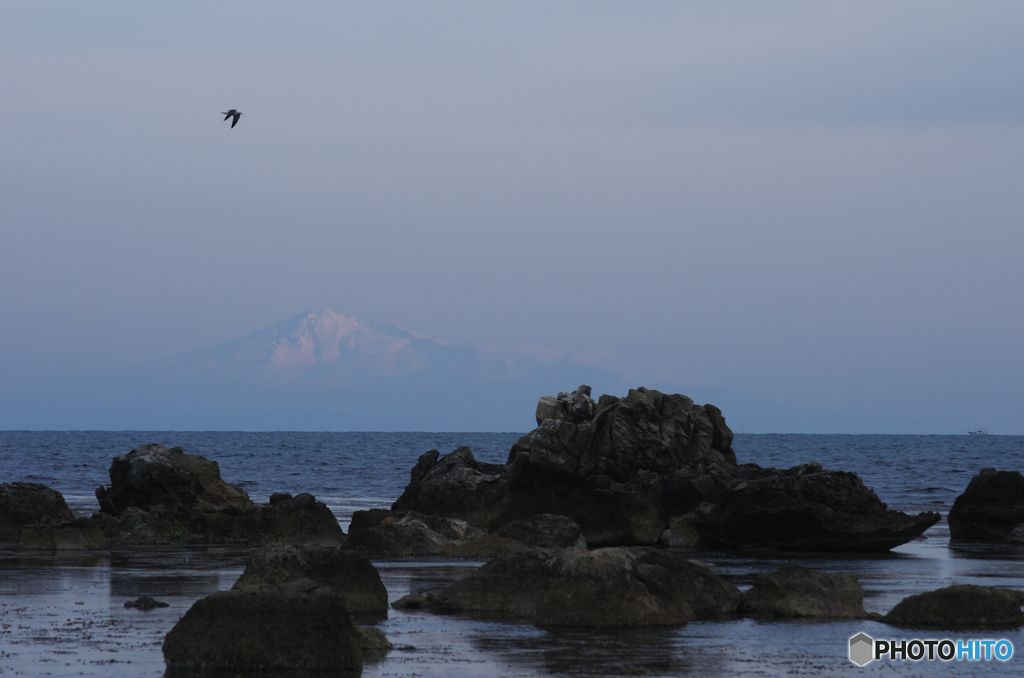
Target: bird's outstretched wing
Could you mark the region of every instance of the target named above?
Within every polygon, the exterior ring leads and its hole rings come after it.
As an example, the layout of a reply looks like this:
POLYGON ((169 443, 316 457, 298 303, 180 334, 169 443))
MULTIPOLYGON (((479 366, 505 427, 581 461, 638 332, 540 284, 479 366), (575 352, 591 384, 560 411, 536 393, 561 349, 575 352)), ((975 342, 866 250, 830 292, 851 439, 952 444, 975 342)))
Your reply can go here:
POLYGON ((240 116, 240 114, 236 113, 233 116, 232 115, 233 119, 231 127, 232 128, 236 125, 239 120, 240 116))
POLYGON ((234 115, 235 111, 233 109, 223 113, 225 116, 224 121, 228 120, 228 119, 234 115))

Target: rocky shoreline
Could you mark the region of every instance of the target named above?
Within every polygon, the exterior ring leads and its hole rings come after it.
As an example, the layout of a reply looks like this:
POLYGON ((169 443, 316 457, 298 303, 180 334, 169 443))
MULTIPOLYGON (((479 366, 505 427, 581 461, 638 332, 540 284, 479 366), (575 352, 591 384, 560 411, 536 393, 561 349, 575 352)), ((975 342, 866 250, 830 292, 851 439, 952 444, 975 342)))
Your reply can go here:
MULTIPOLYGON (((681 396, 640 388, 621 398, 606 395, 594 402, 587 386, 541 400, 537 407, 537 427, 514 444, 505 465, 479 462, 465 446, 443 456, 434 449, 422 455, 410 472, 410 482, 390 510, 356 511, 346 535, 329 509, 310 494, 274 494, 266 504, 255 504, 244 490, 221 479, 218 463, 179 449, 147 444, 113 460, 109 486, 96 489, 100 511, 89 518, 74 518, 60 494, 39 484, 0 484, 0 540, 17 538, 19 550, 86 550, 128 545, 236 544, 253 547, 249 567, 233 588, 197 602, 164 644, 169 669, 351 670, 387 651, 388 641, 372 628, 352 624, 351 615, 386 614, 388 596, 367 555, 486 559, 491 562, 451 587, 405 597, 394 606, 441 614, 492 615, 547 626, 639 627, 682 624, 695 619, 749 616, 760 618, 871 618, 895 624, 913 623, 913 613, 894 609, 889 619, 863 612, 863 590, 854 578, 791 566, 758 577, 747 593, 691 557, 705 548, 760 552, 882 552, 916 538, 940 519, 938 513, 907 514, 890 510, 855 473, 827 470, 812 461, 783 471, 738 461, 732 447, 733 435, 719 409, 681 396), (275 637, 295 636, 283 646, 264 646, 252 639, 273 626, 275 637), (309 640, 347 650, 310 660, 309 640), (329 624, 307 627, 311 609, 329 624), (308 648, 291 656, 286 648, 308 648)), ((976 477, 949 514, 954 539, 984 539, 1011 544, 1024 529, 1019 473, 988 470, 976 477)), ((1020 626, 1018 594, 992 589, 936 593, 925 614, 950 628, 977 622, 978 610, 1005 625, 1020 626)))

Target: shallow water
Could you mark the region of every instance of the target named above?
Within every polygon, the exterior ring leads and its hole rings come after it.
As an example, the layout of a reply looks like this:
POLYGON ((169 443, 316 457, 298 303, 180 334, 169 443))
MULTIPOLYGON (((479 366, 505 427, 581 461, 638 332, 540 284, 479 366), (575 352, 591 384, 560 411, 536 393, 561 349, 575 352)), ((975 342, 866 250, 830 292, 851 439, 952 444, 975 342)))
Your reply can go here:
MULTIPOLYGON (((386 618, 362 620, 379 626, 398 647, 381 661, 367 664, 363 676, 417 676, 858 675, 868 670, 901 676, 946 674, 999 675, 1019 673, 1024 653, 1024 631, 946 633, 902 631, 874 622, 770 622, 746 619, 691 623, 679 628, 622 631, 544 630, 531 625, 390 610, 386 618), (862 631, 876 638, 1008 638, 1019 654, 1008 662, 875 662, 860 670, 846 659, 848 637, 862 631)), ((182 548, 140 547, 93 554, 24 553, 0 544, 0 675, 162 676, 162 638, 196 599, 231 586, 244 567, 247 551, 235 548, 197 547, 182 548), (148 612, 123 608, 124 602, 148 594, 170 605, 148 612)), ((0 481, 31 480, 62 490, 79 513, 96 510, 92 489, 105 481, 111 458, 147 441, 176 444, 219 461, 224 478, 242 484, 258 502, 274 491, 311 491, 329 504, 344 525, 355 508, 389 505, 399 494, 418 455, 434 446, 444 452, 468 443, 480 459, 501 463, 518 434, 377 434, 53 432, 0 432, 0 481)), ((746 436, 736 438, 738 460, 785 467, 808 461, 858 472, 893 509, 946 511, 978 469, 988 466, 1017 470, 1024 466, 1024 437, 991 436, 746 436)), ((920 538, 885 555, 790 554, 779 557, 706 551, 693 554, 744 589, 758 572, 771 570, 793 558, 811 568, 855 574, 867 590, 866 609, 884 613, 905 596, 956 583, 973 583, 1024 589, 1024 548, 985 546, 950 548, 944 520, 920 538)), ((479 561, 375 560, 392 601, 408 593, 441 587, 467 574, 479 561)))

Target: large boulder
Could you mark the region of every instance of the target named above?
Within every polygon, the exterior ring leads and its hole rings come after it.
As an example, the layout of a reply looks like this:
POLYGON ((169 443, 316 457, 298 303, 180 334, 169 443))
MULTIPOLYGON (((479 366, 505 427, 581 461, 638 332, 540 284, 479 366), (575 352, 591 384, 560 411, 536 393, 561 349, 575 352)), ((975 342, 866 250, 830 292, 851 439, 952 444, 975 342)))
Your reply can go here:
MULTIPOLYGON (((656 549, 607 548, 590 551, 576 547, 562 550, 540 549, 513 554, 490 562, 447 589, 430 593, 411 601, 412 606, 420 605, 440 613, 475 613, 523 619, 542 626, 635 627, 681 624, 694 619, 715 618, 735 613, 741 600, 738 589, 703 566, 656 549)), ((398 600, 396 606, 401 607, 406 604, 398 600)))
POLYGON ((784 471, 747 464, 738 466, 731 446, 733 435, 719 409, 711 405, 699 406, 685 396, 638 388, 622 399, 604 394, 595 405, 585 385, 573 392, 540 399, 537 410, 538 427, 513 444, 506 466, 478 463, 466 447, 441 457, 433 450, 422 456, 413 469, 409 484, 392 509, 458 519, 493 532, 506 524, 544 514, 564 516, 578 524, 588 546, 640 545, 758 547, 794 550, 886 550, 915 538, 939 519, 939 514, 930 512, 914 516, 890 510, 853 472, 825 471, 815 462, 784 471))
POLYGON ((376 569, 364 555, 343 550, 338 545, 311 544, 302 546, 280 545, 255 550, 251 553, 244 572, 234 584, 233 589, 258 591, 289 590, 302 592, 333 591, 341 595, 349 613, 386 613, 388 606, 388 594, 376 569))
POLYGON ((240 514, 252 508, 253 504, 244 490, 221 480, 218 464, 201 456, 185 454, 181 447, 168 448, 155 444, 147 444, 115 458, 109 471, 111 483, 109 488, 100 487, 95 491, 102 512, 117 516, 130 506, 147 511, 159 505, 187 522, 201 520, 204 516, 224 511, 232 511, 240 514))
POLYGON ((948 516, 951 537, 956 540, 972 540, 1016 543, 1016 539, 1011 537, 1015 530, 1024 525, 1024 476, 1018 471, 999 471, 989 468, 983 470, 971 480, 964 493, 958 496, 948 516))
POLYGON ((196 602, 167 635, 163 644, 163 652, 169 672, 332 672, 347 671, 358 672, 362 666, 362 636, 351 621, 342 596, 332 591, 305 593, 288 590, 230 590, 213 594, 196 602))
POLYGON ((886 623, 899 626, 942 628, 980 628, 984 627, 1011 628, 1024 625, 1024 613, 1021 609, 1021 599, 1017 593, 989 587, 970 585, 956 585, 921 594, 908 596, 881 619, 886 623))
POLYGON ((742 610, 744 614, 786 618, 801 617, 826 618, 863 618, 867 616, 863 606, 864 590, 855 577, 843 574, 834 574, 811 570, 792 563, 776 571, 757 575, 751 588, 743 595, 742 610))
POLYGON ((854 473, 822 470, 820 464, 807 464, 785 471, 747 467, 740 469, 732 487, 723 493, 715 504, 695 514, 694 525, 707 542, 729 547, 764 547, 773 549, 807 551, 870 551, 887 550, 917 537, 941 518, 938 513, 928 512, 914 516, 891 510, 854 473))
POLYGON ((73 520, 74 516, 60 493, 42 484, 22 482, 0 484, 0 541, 13 541, 18 539, 20 530, 27 525, 60 523, 73 520))
POLYGON ((490 464, 476 461, 469 447, 461 447, 453 452, 440 458, 437 450, 432 450, 421 456, 412 471, 409 485, 391 508, 397 512, 415 511, 427 515, 458 518, 478 527, 488 528, 506 511, 509 498, 509 491, 506 468, 501 465, 490 464))
POLYGON ((301 493, 293 496, 289 493, 276 493, 271 495, 269 503, 256 505, 240 518, 230 513, 222 513, 216 521, 212 521, 207 531, 210 542, 245 541, 251 545, 328 543, 339 544, 344 542, 345 535, 336 518, 327 506, 310 493, 301 493), (224 537, 219 533, 222 528, 224 537))
POLYGON ((733 465, 735 457, 730 448, 732 436, 718 410, 714 408, 713 421, 707 410, 684 395, 663 393, 642 388, 631 390, 625 398, 602 396, 591 419, 574 408, 573 415, 562 419, 546 419, 514 445, 509 455, 512 489, 580 481, 592 475, 605 475, 620 483, 629 481, 641 470, 662 474, 681 469, 695 470, 701 464, 733 465))

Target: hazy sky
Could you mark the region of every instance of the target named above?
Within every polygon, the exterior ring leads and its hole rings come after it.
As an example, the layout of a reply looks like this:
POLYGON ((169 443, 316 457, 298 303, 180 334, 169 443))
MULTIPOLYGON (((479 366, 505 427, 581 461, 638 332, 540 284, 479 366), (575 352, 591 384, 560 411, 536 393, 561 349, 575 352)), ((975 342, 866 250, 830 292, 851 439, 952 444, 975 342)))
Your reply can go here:
POLYGON ((144 363, 247 334, 312 308, 400 325, 452 343, 496 342, 612 352, 637 366, 637 381, 677 381, 685 393, 714 388, 761 400, 858 417, 865 432, 960 432, 983 425, 998 433, 1024 433, 1024 4, 1017 2, 451 2, 3 2, 0 37, 0 380, 9 385, 144 363), (234 130, 217 114, 231 107, 245 112, 234 130))

